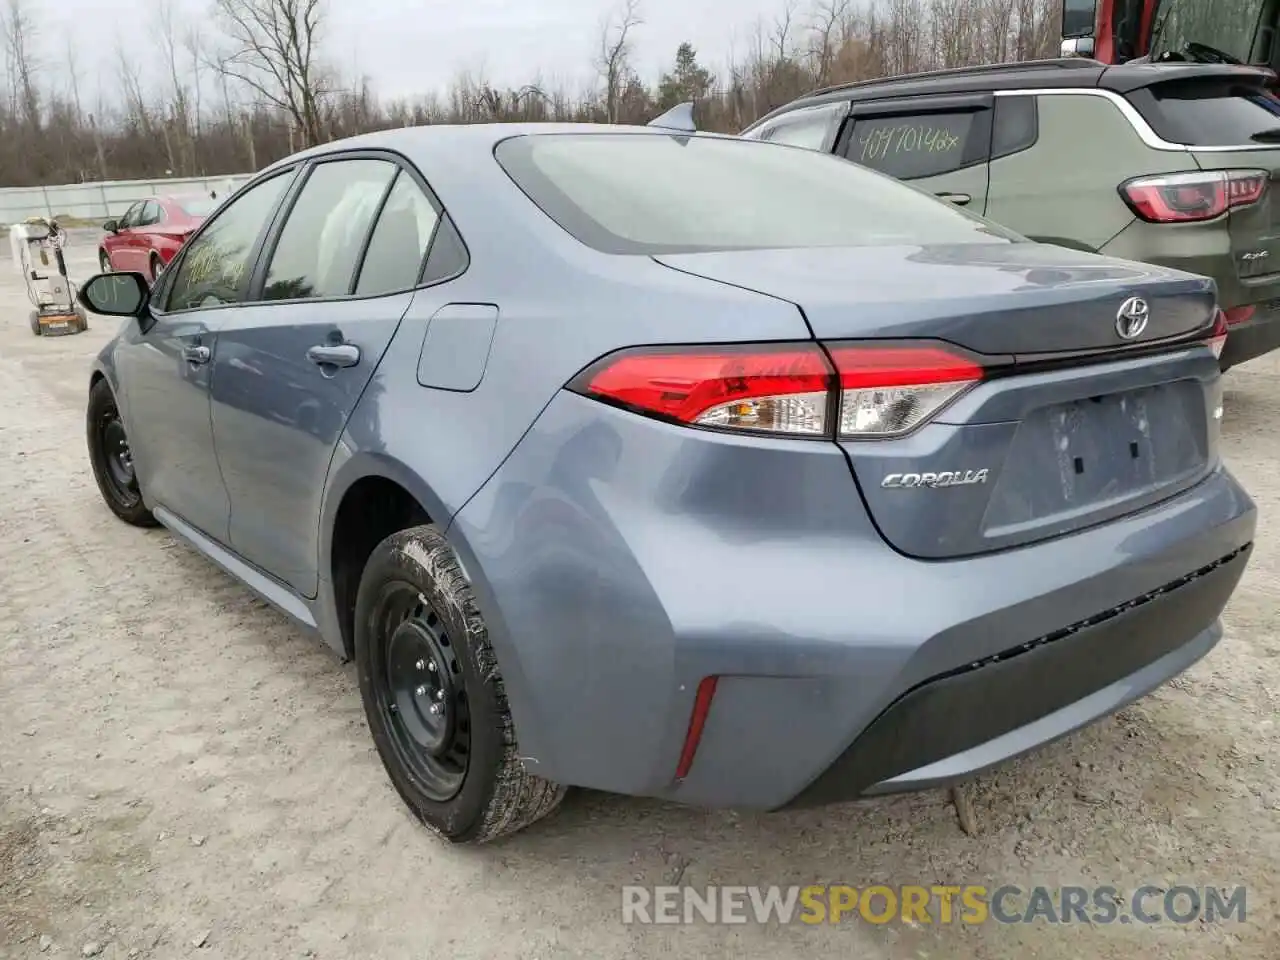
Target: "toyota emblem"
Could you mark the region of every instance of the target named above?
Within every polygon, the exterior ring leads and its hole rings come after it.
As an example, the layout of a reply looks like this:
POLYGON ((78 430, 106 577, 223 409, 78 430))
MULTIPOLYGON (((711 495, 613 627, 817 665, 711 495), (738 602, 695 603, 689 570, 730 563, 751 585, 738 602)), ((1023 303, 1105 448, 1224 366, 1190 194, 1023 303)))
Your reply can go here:
POLYGON ((1131 340, 1140 336, 1146 328, 1149 320, 1149 307, 1146 301, 1140 297, 1131 297, 1122 304, 1117 314, 1115 326, 1116 331, 1122 339, 1131 340))

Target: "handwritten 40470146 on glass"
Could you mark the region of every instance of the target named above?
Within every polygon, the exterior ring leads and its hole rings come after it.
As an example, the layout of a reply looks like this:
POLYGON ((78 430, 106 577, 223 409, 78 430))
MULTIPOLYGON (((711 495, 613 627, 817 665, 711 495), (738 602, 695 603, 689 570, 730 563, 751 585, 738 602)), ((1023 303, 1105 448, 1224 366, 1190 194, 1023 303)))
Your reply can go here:
POLYGON ((920 124, 900 124, 895 126, 874 129, 859 139, 861 161, 880 159, 894 154, 935 153, 947 153, 961 150, 964 142, 957 134, 944 128, 920 124))

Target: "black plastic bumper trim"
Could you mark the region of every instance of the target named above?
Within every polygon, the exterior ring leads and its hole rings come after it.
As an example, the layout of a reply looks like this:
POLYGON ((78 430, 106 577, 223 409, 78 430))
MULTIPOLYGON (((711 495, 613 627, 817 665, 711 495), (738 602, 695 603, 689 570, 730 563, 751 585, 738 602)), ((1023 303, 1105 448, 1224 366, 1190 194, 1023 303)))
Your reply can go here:
POLYGON ((893 701, 815 781, 785 806, 797 809, 858 798, 874 785, 978 746, 1063 708, 1134 673, 1194 639, 1217 620, 1243 574, 1253 545, 1249 543, 1219 560, 1141 596, 1052 633, 924 681, 893 701))

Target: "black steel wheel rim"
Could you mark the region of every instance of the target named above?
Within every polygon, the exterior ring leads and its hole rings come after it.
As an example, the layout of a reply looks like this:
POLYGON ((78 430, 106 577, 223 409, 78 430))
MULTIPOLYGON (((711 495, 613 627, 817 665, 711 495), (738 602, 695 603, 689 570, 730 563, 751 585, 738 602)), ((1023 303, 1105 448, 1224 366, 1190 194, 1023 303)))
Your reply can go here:
POLYGON ((377 656, 372 675, 379 709, 385 718, 392 747, 401 763, 409 770, 426 796, 437 802, 449 802, 461 789, 468 769, 470 752, 470 713, 457 649, 449 636, 444 622, 417 588, 402 580, 385 585, 375 609, 372 639, 377 656))
POLYGON ((113 492, 122 503, 131 504, 138 499, 136 477, 132 454, 123 425, 117 410, 111 406, 100 418, 98 431, 99 449, 105 476, 113 492))

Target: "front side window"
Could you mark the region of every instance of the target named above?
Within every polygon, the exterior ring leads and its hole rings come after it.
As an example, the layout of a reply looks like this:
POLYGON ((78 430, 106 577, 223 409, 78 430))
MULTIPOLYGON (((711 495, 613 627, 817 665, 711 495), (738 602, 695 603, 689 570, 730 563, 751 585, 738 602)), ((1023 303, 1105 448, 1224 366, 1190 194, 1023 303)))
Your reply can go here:
POLYGON ((125 213, 118 222, 118 229, 126 229, 137 225, 144 204, 140 201, 128 207, 125 213))
POLYGON ((263 300, 286 300, 344 296, 350 293, 355 271, 380 203, 398 169, 393 162, 375 159, 327 161, 316 165, 289 213, 272 255, 262 295, 263 300))
POLYGON ((246 294, 251 259, 256 243, 292 177, 291 171, 271 177, 246 191, 208 223, 205 229, 191 241, 172 277, 167 304, 168 311, 240 303, 246 294))
POLYGON ((940 175, 986 159, 986 149, 976 150, 983 137, 983 125, 978 122, 981 115, 977 110, 940 113, 857 118, 845 149, 847 159, 902 180, 909 180, 940 175))
POLYGON ((790 149, 752 139, 634 133, 534 134, 503 140, 495 152, 499 164, 542 211, 580 241, 608 253, 664 253, 796 247, 985 243, 1021 241, 1016 234, 890 178, 822 152, 790 149))

